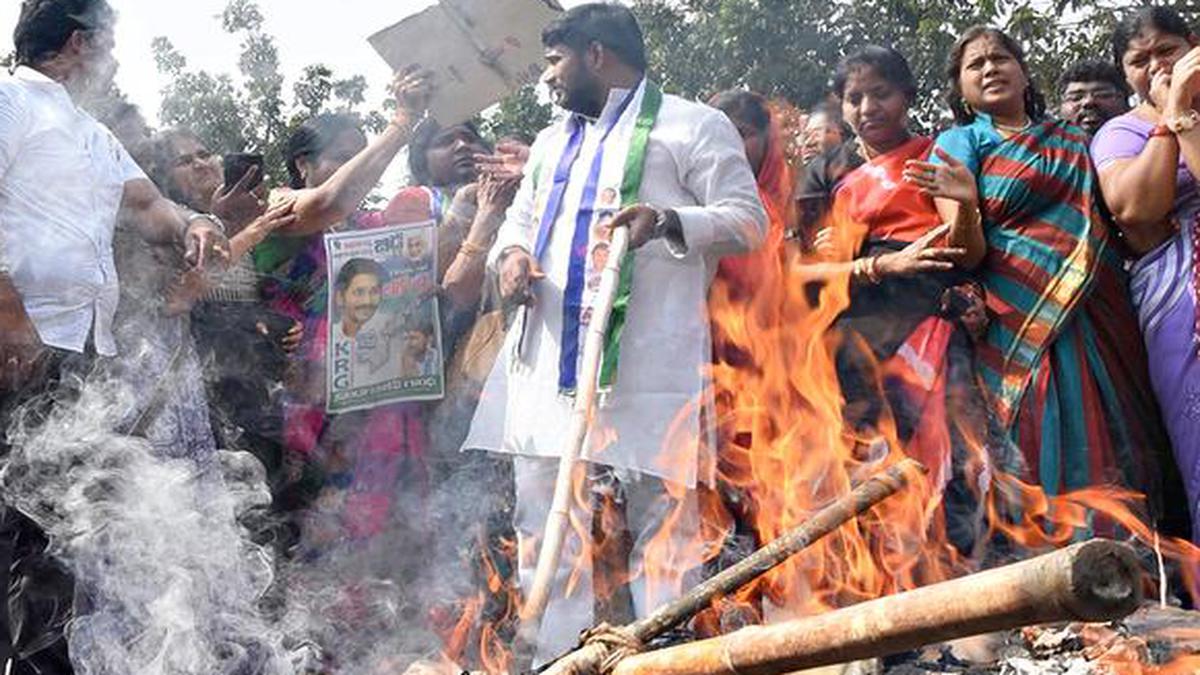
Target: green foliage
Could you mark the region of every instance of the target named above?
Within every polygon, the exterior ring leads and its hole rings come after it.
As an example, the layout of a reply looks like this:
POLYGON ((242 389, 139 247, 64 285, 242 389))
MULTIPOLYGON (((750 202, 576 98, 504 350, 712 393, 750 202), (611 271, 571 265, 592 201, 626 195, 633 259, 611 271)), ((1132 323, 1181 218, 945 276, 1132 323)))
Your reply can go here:
MULTIPOLYGON (((1078 59, 1110 59, 1108 39, 1118 16, 1132 7, 1129 0, 857 0, 632 0, 645 34, 652 76, 672 93, 703 99, 726 88, 745 87, 808 109, 825 99, 838 59, 858 47, 872 43, 895 47, 909 59, 921 91, 912 117, 918 124, 929 128, 947 119, 945 66, 955 40, 968 26, 981 23, 1005 28, 1025 45, 1034 77, 1050 101, 1055 102, 1059 74, 1078 59)), ((524 91, 502 105, 494 123, 502 128, 530 128, 543 118, 541 111, 529 106, 530 95, 524 91)), ((1179 8, 1191 14, 1193 3, 1178 2, 1179 8)))
POLYGON ((230 76, 187 70, 187 61, 166 38, 160 37, 153 41, 152 47, 156 64, 160 72, 170 77, 172 82, 164 89, 159 117, 166 126, 188 128, 202 138, 214 151, 223 152, 237 151, 249 146, 250 129, 244 117, 241 95, 230 76))
POLYGON ((221 29, 241 39, 237 81, 231 75, 189 70, 186 58, 164 37, 155 38, 152 46, 157 70, 171 81, 163 90, 160 118, 166 125, 188 128, 198 134, 214 151, 223 153, 250 150, 264 153, 267 174, 281 178, 286 175, 284 145, 291 132, 310 116, 333 110, 360 115, 367 130, 380 131, 388 120, 377 111, 362 115, 356 110, 365 100, 367 81, 359 74, 340 80, 329 67, 319 63, 307 66, 292 87, 293 100, 291 106, 284 99, 284 82, 275 39, 264 30, 264 18, 256 0, 230 0, 221 15, 221 29))
POLYGON ((509 137, 517 138, 530 143, 538 133, 550 123, 552 112, 551 105, 538 101, 537 90, 532 86, 526 86, 516 93, 502 101, 495 112, 485 117, 482 123, 482 132, 493 140, 509 137))

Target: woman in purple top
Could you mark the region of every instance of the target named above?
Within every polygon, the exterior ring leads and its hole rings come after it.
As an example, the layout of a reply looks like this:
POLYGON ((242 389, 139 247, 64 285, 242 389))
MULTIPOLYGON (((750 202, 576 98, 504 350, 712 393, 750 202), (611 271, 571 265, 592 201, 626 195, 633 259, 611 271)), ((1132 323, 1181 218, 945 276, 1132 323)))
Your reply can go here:
POLYGON ((1200 105, 1200 47, 1188 24, 1173 10, 1163 7, 1146 7, 1129 16, 1117 29, 1113 37, 1114 57, 1142 103, 1132 111, 1109 121, 1096 135, 1091 146, 1105 201, 1136 259, 1131 272, 1131 291, 1149 356, 1151 379, 1168 428, 1177 462, 1186 488, 1194 541, 1200 542, 1200 403, 1200 359, 1198 355, 1196 284, 1200 199, 1195 176, 1200 175, 1200 105))

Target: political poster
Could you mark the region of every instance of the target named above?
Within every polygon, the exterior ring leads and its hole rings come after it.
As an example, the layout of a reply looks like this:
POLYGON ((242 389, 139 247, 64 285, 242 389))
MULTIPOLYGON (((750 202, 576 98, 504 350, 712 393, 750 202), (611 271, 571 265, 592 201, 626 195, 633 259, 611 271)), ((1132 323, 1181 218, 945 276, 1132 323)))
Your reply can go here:
POLYGON ((444 377, 436 277, 436 222, 428 222, 325 235, 325 242, 329 271, 327 381, 327 410, 334 414, 399 402, 438 399, 444 395, 444 377))

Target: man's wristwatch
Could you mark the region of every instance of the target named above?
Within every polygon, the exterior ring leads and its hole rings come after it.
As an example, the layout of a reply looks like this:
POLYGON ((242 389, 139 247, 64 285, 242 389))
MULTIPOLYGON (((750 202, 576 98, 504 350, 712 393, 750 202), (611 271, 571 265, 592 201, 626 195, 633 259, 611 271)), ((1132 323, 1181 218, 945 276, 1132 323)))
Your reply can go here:
POLYGON ((655 207, 650 207, 655 209, 657 215, 653 232, 653 238, 658 239, 677 238, 680 227, 680 222, 677 213, 671 209, 659 209, 655 207))
POLYGON ((213 214, 199 213, 193 213, 187 217, 186 222, 189 229, 192 224, 198 220, 206 220, 211 222, 222 234, 226 234, 227 230, 223 221, 213 214))

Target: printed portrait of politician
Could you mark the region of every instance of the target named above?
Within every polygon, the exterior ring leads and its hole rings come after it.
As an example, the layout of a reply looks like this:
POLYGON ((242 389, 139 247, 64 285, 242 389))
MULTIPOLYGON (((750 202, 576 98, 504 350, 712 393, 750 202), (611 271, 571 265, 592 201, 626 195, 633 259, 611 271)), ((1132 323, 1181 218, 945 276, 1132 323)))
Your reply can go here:
POLYGON ((434 327, 427 319, 416 319, 408 324, 404 331, 403 353, 401 360, 401 373, 404 378, 426 377, 439 375, 441 358, 437 345, 437 339, 434 327))
POLYGON ((402 267, 405 272, 416 272, 432 270, 433 265, 433 248, 430 243, 428 233, 424 231, 410 231, 405 234, 404 243, 404 254, 402 262, 402 267))
POLYGON ((387 271, 376 261, 365 258, 355 258, 346 262, 339 271, 335 283, 335 308, 337 312, 335 332, 335 347, 338 357, 349 357, 351 365, 350 388, 365 387, 400 377, 400 366, 392 356, 400 352, 400 345, 392 346, 399 336, 396 313, 380 309, 384 298, 383 289, 389 278, 387 271))

